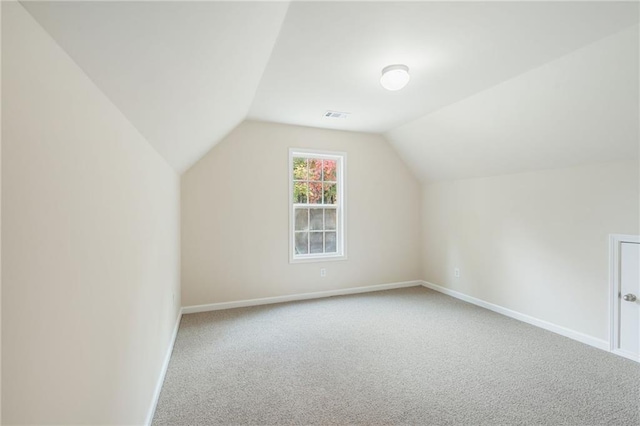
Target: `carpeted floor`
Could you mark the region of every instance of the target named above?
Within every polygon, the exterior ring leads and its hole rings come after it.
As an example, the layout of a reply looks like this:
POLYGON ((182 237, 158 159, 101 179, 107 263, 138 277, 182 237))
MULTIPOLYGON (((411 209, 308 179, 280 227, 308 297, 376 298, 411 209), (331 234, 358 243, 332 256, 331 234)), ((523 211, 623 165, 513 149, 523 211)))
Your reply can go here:
POLYGON ((640 425, 640 364, 420 287, 189 315, 183 317, 155 416, 152 425, 197 425, 356 424, 379 425, 405 424, 440 425, 640 425))

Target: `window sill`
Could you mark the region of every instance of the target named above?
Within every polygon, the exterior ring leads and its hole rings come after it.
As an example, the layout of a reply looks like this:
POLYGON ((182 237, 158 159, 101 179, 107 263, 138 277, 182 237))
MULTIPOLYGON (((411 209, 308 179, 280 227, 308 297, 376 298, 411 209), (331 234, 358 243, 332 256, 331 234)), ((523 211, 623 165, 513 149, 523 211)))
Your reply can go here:
POLYGON ((326 262, 333 261, 340 261, 347 260, 347 255, 336 255, 334 256, 326 256, 308 257, 290 258, 289 264, 306 263, 326 262))

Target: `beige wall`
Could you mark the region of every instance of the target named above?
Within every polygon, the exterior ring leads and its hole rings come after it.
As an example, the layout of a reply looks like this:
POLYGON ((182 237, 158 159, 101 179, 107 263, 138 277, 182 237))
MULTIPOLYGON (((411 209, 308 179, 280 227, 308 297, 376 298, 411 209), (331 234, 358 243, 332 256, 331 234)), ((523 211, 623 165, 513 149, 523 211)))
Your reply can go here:
POLYGON ((184 306, 338 289, 420 279, 419 259, 420 197, 419 185, 383 137, 375 135, 245 121, 182 177, 182 298, 184 306), (308 148, 347 152, 347 261, 340 261, 290 264, 288 252, 288 147, 308 148), (327 268, 327 277, 320 278, 320 267, 327 268))
POLYGON ((2 424, 142 424, 146 417, 179 309, 179 179, 115 107, 18 4, 3 2, 2 31, 3 122, 2 131, 2 286, 2 424))
MULTIPOLYGON (((0 243, 0 425, 2 422, 2 383, 1 376, 2 354, 2 341, 1 337, 2 321, 2 259, 1 248, 2 244, 0 243)), ((2 106, 0 101, 0 242, 2 237, 2 212, 1 205, 2 171, 1 163, 2 165, 1 155, 2 149, 1 145, 2 137, 2 106)), ((2 70, 1 72, 2 55, 0 51, 0 100, 3 99, 2 94, 2 70)), ((2 33, 1 29, 2 15, 2 6, 0 3, 0 47, 2 44, 2 33)))
POLYGON ((426 185, 423 191, 423 266, 426 281, 604 340, 608 340, 608 233, 639 234, 639 200, 638 161, 634 160, 486 178, 472 179, 426 185), (460 278, 453 277, 456 266, 461 270, 460 278))

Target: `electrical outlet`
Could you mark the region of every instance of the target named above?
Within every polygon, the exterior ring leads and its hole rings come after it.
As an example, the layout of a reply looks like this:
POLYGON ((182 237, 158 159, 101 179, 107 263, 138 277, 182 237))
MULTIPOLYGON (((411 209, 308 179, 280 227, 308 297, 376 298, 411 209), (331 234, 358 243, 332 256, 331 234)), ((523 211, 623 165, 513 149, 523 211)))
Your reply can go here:
POLYGON ((457 278, 461 277, 460 276, 460 269, 458 268, 454 268, 454 276, 457 278))
POLYGON ((326 277, 326 268, 320 268, 320 277, 326 277))

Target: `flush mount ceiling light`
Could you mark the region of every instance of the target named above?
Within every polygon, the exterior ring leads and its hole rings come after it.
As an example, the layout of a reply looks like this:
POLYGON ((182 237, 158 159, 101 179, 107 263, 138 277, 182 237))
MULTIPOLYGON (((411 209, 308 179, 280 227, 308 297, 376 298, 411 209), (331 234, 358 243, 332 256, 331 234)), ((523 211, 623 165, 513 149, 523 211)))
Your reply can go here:
POLYGON ((396 91, 401 89, 406 86, 410 79, 409 69, 406 65, 400 64, 386 66, 382 71, 382 75, 380 81, 381 85, 386 89, 392 91, 396 91))

